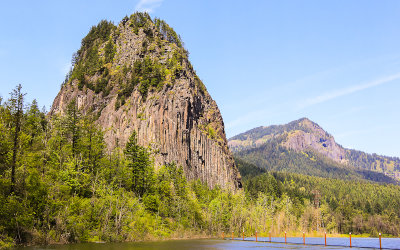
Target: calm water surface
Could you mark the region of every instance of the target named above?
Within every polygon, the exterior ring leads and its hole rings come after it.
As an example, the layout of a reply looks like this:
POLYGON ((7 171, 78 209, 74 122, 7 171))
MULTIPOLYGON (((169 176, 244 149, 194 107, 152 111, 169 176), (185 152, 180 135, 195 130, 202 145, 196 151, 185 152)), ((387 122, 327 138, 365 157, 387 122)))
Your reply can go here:
MULTIPOLYGON (((66 250, 109 250, 152 249, 170 250, 189 249, 260 249, 264 248, 271 249, 349 249, 349 238, 327 238, 327 244, 332 246, 320 246, 324 244, 324 238, 306 238, 306 246, 302 246, 303 238, 291 238, 288 239, 288 244, 284 244, 284 238, 273 238, 271 239, 277 243, 261 242, 255 242, 255 238, 246 238, 246 241, 242 241, 238 239, 239 241, 206 239, 202 240, 177 240, 154 242, 126 243, 86 243, 63 245, 54 245, 42 247, 38 246, 34 247, 16 248, 22 250, 38 250, 43 249, 66 250)), ((352 249, 379 249, 379 239, 373 238, 352 238, 352 249)), ((400 238, 386 238, 382 240, 382 248, 391 249, 400 249, 400 238)), ((266 241, 268 238, 259 237, 258 241, 266 241)))

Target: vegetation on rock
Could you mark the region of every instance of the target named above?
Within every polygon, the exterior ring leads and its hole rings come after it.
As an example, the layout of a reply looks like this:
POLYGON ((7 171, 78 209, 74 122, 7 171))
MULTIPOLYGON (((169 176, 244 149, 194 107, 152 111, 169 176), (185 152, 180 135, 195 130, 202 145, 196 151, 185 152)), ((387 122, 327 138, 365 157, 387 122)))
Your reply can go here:
MULTIPOLYGON (((149 91, 160 91, 165 84, 173 85, 176 79, 180 77, 183 71, 183 61, 190 65, 187 59, 188 55, 187 51, 183 47, 183 43, 180 37, 165 21, 155 18, 153 22, 150 16, 146 13, 137 12, 123 19, 118 27, 110 22, 103 20, 96 26, 93 26, 86 37, 82 39, 81 47, 74 55, 72 61, 72 71, 67 75, 65 83, 71 83, 76 81, 80 90, 85 87, 98 93, 102 92, 104 96, 108 96, 111 89, 116 87, 118 90, 117 99, 115 107, 117 109, 125 104, 127 98, 136 90, 140 93, 145 101, 149 91), (129 26, 133 31, 136 36, 136 42, 141 44, 142 48, 137 53, 137 59, 131 64, 120 65, 113 60, 117 53, 117 44, 122 42, 121 31, 125 26, 129 26), (157 58, 166 58, 161 61, 157 58), (169 53, 165 54, 166 51, 172 51, 169 53), (140 36, 143 32, 144 36, 140 36)), ((205 91, 204 85, 198 79, 196 83, 204 94, 205 91)))
POLYGON ((199 176, 212 187, 217 183, 225 187, 235 188, 239 186, 240 176, 234 164, 233 158, 228 149, 221 115, 215 102, 207 92, 205 87, 190 64, 187 53, 179 36, 163 20, 151 19, 147 13, 137 13, 125 18, 115 27, 107 22, 96 25, 84 40, 82 48, 74 56, 74 67, 53 103, 49 116, 66 112, 68 103, 76 99, 83 115, 94 113, 96 123, 102 127, 108 151, 117 146, 125 146, 131 133, 135 130, 138 135, 138 143, 143 146, 150 146, 160 154, 154 158, 155 165, 161 165, 167 162, 180 164, 187 172, 187 176, 191 178, 199 176), (214 165, 223 168, 228 174, 222 178, 215 178, 214 165), (90 74, 86 73, 89 65, 95 65, 90 74), (191 168, 196 165, 204 165, 200 168, 191 168), (205 150, 199 150, 202 146, 205 150), (212 159, 208 158, 212 154, 212 159))

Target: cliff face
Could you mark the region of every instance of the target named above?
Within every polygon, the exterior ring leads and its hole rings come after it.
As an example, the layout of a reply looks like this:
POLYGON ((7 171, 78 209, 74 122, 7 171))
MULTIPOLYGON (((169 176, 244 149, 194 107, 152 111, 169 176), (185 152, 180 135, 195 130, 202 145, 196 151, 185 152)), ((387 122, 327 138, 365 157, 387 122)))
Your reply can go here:
POLYGON ((347 163, 346 157, 346 153, 343 147, 342 147, 336 143, 333 137, 326 132, 320 127, 316 124, 307 119, 302 119, 298 121, 300 127, 306 128, 303 130, 296 130, 288 132, 287 140, 282 144, 286 147, 292 149, 296 151, 301 151, 312 150, 321 154, 336 162, 341 163, 347 163))
MULTIPOLYGON (((110 151, 117 146, 124 147, 133 131, 137 132, 139 145, 150 146, 153 152, 156 166, 173 162, 182 166, 188 179, 199 179, 212 187, 217 185, 231 190, 241 188, 241 178, 227 145, 223 121, 217 105, 211 97, 191 66, 180 39, 167 24, 159 20, 153 20, 146 14, 137 13, 128 18, 124 18, 117 27, 108 24, 110 29, 103 38, 99 35, 83 39, 81 49, 76 56, 77 61, 71 74, 54 101, 50 113, 51 115, 62 114, 71 100, 76 99, 78 106, 83 112, 96 114, 98 123, 104 130, 107 147, 110 151), (92 68, 90 52, 99 62, 92 68), (94 41, 86 47, 85 40, 94 41), (110 50, 112 57, 110 61, 110 50)), ((99 24, 88 36, 108 30, 99 24)))

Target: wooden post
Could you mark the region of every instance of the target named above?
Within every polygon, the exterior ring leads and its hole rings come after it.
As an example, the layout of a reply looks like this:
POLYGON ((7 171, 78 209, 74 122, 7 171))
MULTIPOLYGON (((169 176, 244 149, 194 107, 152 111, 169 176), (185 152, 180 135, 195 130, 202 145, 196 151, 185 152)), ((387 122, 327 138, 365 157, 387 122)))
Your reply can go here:
POLYGON ((382 249, 381 238, 381 233, 379 233, 379 241, 380 249, 382 249))
POLYGON ((224 241, 224 231, 222 231, 222 238, 224 241))
POLYGON ((232 231, 232 240, 234 240, 234 231, 232 231))
POLYGON ((271 232, 269 232, 269 241, 271 244, 271 232))
POLYGON ((256 242, 258 242, 257 235, 257 231, 255 232, 256 242))
POLYGON ((327 236, 325 231, 325 246, 327 246, 327 236))
POLYGON ((244 227, 243 229, 243 234, 242 232, 243 242, 244 240, 244 227))
POLYGON ((351 232, 349 233, 350 239, 350 247, 352 247, 351 238, 351 232))
POLYGON ((303 245, 305 245, 305 232, 303 232, 303 245))
POLYGON ((286 230, 285 232, 285 245, 287 243, 286 230))

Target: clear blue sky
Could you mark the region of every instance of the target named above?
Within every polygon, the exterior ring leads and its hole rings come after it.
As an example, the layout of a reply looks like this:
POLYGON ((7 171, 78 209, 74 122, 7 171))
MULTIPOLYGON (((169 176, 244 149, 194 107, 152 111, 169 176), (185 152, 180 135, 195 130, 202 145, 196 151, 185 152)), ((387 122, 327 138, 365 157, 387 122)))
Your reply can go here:
POLYGON ((191 61, 198 74, 219 106, 223 116, 228 137, 262 125, 283 124, 302 117, 308 117, 319 124, 336 138, 339 143, 346 147, 393 156, 400 156, 400 1, 335 0, 329 1, 233 1, 144 0, 140 1, 27 1, 4 1, 0 10, 0 95, 6 98, 13 87, 21 83, 29 101, 35 98, 49 109, 69 67, 72 54, 79 48, 81 39, 86 35, 90 28, 102 19, 107 19, 118 23, 125 15, 129 15, 136 10, 148 10, 152 16, 164 19, 181 35, 190 54, 191 61))

